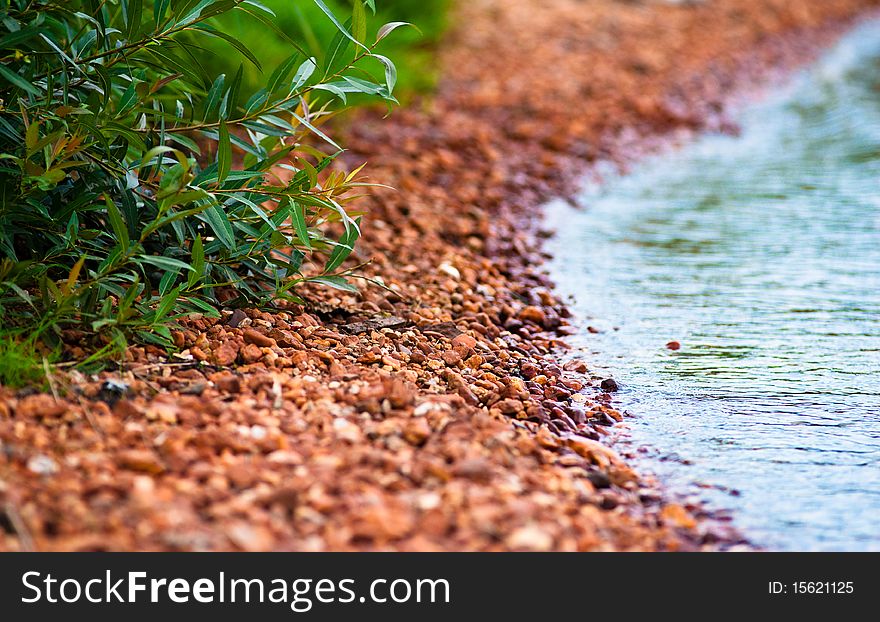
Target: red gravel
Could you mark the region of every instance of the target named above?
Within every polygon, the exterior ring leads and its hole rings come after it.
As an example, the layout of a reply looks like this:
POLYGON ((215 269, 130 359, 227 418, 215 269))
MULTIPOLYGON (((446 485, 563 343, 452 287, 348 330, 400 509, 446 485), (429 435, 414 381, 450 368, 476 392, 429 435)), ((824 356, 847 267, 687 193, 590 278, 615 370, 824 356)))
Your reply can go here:
POLYGON ((363 112, 347 135, 352 161, 369 158, 371 177, 398 189, 374 193, 356 260, 373 260, 366 273, 381 277, 388 288, 367 287, 360 296, 311 289, 309 308, 226 313, 222 321, 195 320, 175 337, 183 353, 173 358, 154 348, 132 348, 124 371, 92 379, 73 374, 55 379, 63 398, 0 389, 0 549, 83 550, 310 550, 695 549, 729 543, 733 536, 700 519, 700 509, 666 502, 600 440, 619 418, 584 361, 559 364, 568 313, 541 271, 539 205, 546 197, 572 192, 578 174, 600 158, 625 164, 676 131, 726 126, 722 113, 731 96, 810 59, 857 14, 879 3, 866 0, 733 0, 693 3, 550 0, 474 0, 462 3, 441 59, 447 75, 435 100, 394 114, 389 121, 363 112), (112 377, 128 386, 101 384, 112 377))

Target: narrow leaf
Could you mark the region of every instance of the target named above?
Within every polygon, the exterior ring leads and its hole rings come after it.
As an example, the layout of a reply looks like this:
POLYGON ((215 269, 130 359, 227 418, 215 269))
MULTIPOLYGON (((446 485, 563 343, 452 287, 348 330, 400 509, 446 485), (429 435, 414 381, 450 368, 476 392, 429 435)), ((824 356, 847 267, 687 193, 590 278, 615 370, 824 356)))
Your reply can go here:
POLYGON ((376 41, 377 43, 386 37, 397 28, 407 26, 415 28, 418 32, 419 28, 408 22, 396 21, 387 23, 380 27, 377 32, 377 37, 376 41))
POLYGON ((218 167, 218 184, 222 184, 229 173, 231 165, 231 148, 229 132, 225 120, 220 122, 219 130, 218 151, 217 157, 218 167))
POLYGON ((225 247, 231 250, 235 247, 235 239, 233 230, 226 214, 219 205, 213 204, 204 211, 204 215, 207 219, 209 224, 219 240, 225 247))
POLYGON ((323 11, 336 27, 341 34, 363 49, 369 51, 369 48, 355 38, 339 21, 333 13, 322 0, 313 0, 318 7, 323 11))
POLYGON ((0 75, 16 86, 34 95, 41 95, 41 92, 29 82, 20 75, 7 68, 4 64, 0 64, 0 75))
POLYGON ((365 8, 362 0, 354 0, 352 19, 352 32, 355 39, 359 42, 363 43, 366 39, 366 32, 367 28, 365 8))
POLYGON ((110 224, 116 238, 123 250, 127 250, 129 245, 129 238, 128 229, 124 222, 121 214, 118 208, 109 195, 105 195, 105 200, 110 224))
POLYGON ((305 213, 304 206, 298 202, 290 201, 290 210, 291 220, 297 235, 300 240, 307 248, 311 249, 311 244, 307 224, 305 218, 305 213))

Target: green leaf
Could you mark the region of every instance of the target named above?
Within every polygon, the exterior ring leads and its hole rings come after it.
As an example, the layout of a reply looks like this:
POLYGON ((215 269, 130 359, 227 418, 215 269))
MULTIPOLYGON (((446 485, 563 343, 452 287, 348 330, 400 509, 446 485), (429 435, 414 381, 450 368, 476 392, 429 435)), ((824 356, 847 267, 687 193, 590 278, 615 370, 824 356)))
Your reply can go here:
POLYGON ((275 91, 280 85, 280 84, 286 80, 300 56, 299 53, 295 53, 278 65, 271 75, 268 81, 266 90, 271 93, 275 91))
POLYGON ((160 255, 139 255, 134 261, 139 264, 146 263, 155 266, 164 270, 179 272, 180 270, 195 271, 194 267, 180 260, 160 255))
POLYGON ((336 149, 341 150, 343 149, 328 136, 316 127, 314 126, 306 120, 295 113, 291 113, 293 117, 297 119, 297 121, 306 127, 319 137, 323 139, 336 149))
POLYGON ((165 272, 160 280, 159 289, 159 295, 164 296, 174 284, 178 278, 180 270, 170 270, 165 272))
POLYGON ((312 277, 307 280, 311 282, 321 284, 344 291, 356 293, 359 291, 357 287, 348 282, 344 277, 333 275, 326 276, 312 277))
POLYGON ((241 85, 243 77, 243 65, 239 63, 239 67, 234 77, 231 85, 224 99, 225 104, 220 111, 220 115, 223 120, 228 119, 236 109, 241 85))
POLYGON ((377 54, 371 56, 381 62, 385 70, 385 85, 389 95, 392 93, 397 80, 397 70, 395 64, 390 59, 385 56, 377 54))
POLYGON ((188 278, 188 286, 191 288, 197 284, 200 279, 204 276, 205 262, 204 248, 201 236, 197 235, 193 241, 191 251, 192 271, 188 278))
POLYGON ((364 43, 366 39, 366 34, 367 26, 365 9, 362 0, 354 0, 352 19, 352 33, 355 39, 359 42, 364 43))
POLYGON ((303 205, 290 200, 290 217, 298 238, 308 250, 312 248, 307 225, 305 218, 305 210, 303 205))
POLYGON ((295 92, 307 82, 317 67, 317 63, 315 57, 310 57, 301 64, 294 75, 291 83, 290 92, 295 92))
POLYGON ((136 35, 140 27, 142 19, 143 0, 129 0, 127 4, 127 21, 126 38, 130 40, 136 35))
POLYGON ((211 119, 214 111, 218 106, 221 100, 221 96, 225 83, 225 74, 220 74, 214 81, 205 98, 203 117, 205 121, 211 119))
POLYGON ((369 52, 369 48, 354 37, 339 21, 333 13, 322 0, 313 0, 315 3, 321 10, 331 21, 342 35, 350 40, 358 46, 369 52))
POLYGON ((203 213, 209 224, 220 242, 228 249, 232 250, 235 246, 235 238, 233 229, 226 214, 218 204, 211 204, 203 213))
POLYGON ((4 64, 0 64, 0 75, 16 86, 32 94, 39 96, 42 93, 38 89, 20 75, 7 68, 4 64))
POLYGON ((129 237, 128 229, 124 222, 121 214, 115 203, 109 195, 105 195, 105 199, 107 210, 109 220, 116 239, 124 251, 128 249, 130 240, 129 237))
MULTIPOLYGON (((180 294, 180 287, 176 287, 162 297, 156 310, 154 321, 156 323, 162 322, 165 317, 174 307, 180 294)), ((153 326, 155 331, 157 327, 153 326)))
POLYGON ((220 317, 220 314, 216 308, 208 303, 194 297, 188 297, 183 300, 184 306, 189 306, 193 307, 198 311, 210 317, 220 317))
POLYGON ((220 121, 217 159, 218 165, 218 184, 222 184, 229 173, 231 165, 231 148, 229 132, 225 120, 220 121))
POLYGON ((155 28, 159 29, 171 0, 154 0, 154 20, 155 28))
POLYGON ((205 26, 197 26, 192 29, 208 35, 220 38, 224 40, 232 46, 250 61, 258 70, 262 71, 262 66, 260 62, 250 49, 245 45, 227 33, 216 29, 205 26))
POLYGON ((411 27, 420 32, 418 28, 409 22, 396 21, 394 22, 390 22, 385 24, 378 29, 377 34, 376 43, 377 43, 386 37, 392 32, 398 28, 403 27, 411 27))
POLYGON ((0 38, 0 49, 13 49, 19 44, 32 38, 41 32, 41 29, 33 26, 29 26, 19 30, 11 32, 0 38))
POLYGON ((327 273, 331 272, 337 268, 352 253, 354 244, 359 236, 359 231, 360 217, 356 222, 357 226, 349 227, 337 243, 334 249, 330 255, 324 267, 323 271, 327 273))

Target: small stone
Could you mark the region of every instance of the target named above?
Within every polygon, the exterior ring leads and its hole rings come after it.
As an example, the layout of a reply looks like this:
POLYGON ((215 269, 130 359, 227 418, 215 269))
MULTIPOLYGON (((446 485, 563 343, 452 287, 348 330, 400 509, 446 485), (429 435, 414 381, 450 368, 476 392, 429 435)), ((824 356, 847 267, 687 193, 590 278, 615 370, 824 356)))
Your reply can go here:
POLYGON ((221 372, 211 376, 210 378, 219 392, 238 394, 241 390, 241 383, 239 377, 230 372, 221 372))
POLYGON ((265 505, 269 506, 277 504, 289 510, 295 510, 299 502, 299 492, 294 488, 289 486, 280 488, 271 493, 264 501, 265 505))
POLYGON ((265 551, 271 548, 273 540, 272 534, 265 528, 248 524, 244 522, 239 522, 227 528, 227 534, 231 542, 236 546, 244 551, 251 552, 258 552, 265 551))
POLYGON ((477 344, 476 339, 464 333, 462 333, 454 338, 451 343, 454 348, 462 347, 471 350, 475 348, 477 344))
POLYGON ((552 535, 536 525, 528 525, 517 529, 508 536, 505 541, 506 545, 511 549, 517 550, 540 551, 548 551, 552 549, 554 541, 552 535))
POLYGON ((120 467, 130 470, 155 474, 159 474, 165 470, 164 466, 156 453, 150 450, 144 450, 132 449, 121 452, 117 458, 117 462, 120 467))
POLYGON ((461 375, 451 370, 446 370, 444 373, 444 378, 449 386, 449 387, 453 389, 468 403, 472 405, 476 405, 479 404, 479 400, 470 388, 468 384, 461 375))
POLYGON ((117 379, 108 379, 101 384, 97 397, 112 407, 117 401, 128 393, 129 389, 129 385, 117 379))
POLYGON ((614 466, 622 465, 623 461, 613 450, 597 441, 576 435, 570 435, 565 438, 566 445, 576 453, 581 456, 590 460, 595 464, 603 468, 614 466))
POLYGON ((596 489, 605 489, 610 488, 612 484, 611 479, 605 472, 595 469, 593 469, 588 472, 586 476, 588 480, 596 489))
POLYGON ((479 458, 461 460, 455 467, 453 472, 456 476, 482 483, 488 483, 491 479, 493 474, 490 463, 485 459, 479 458))
POLYGON ((586 363, 581 360, 574 359, 567 361, 563 366, 564 371, 570 371, 578 373, 585 373, 588 371, 588 367, 586 363))
POLYGON ((495 404, 495 407, 499 409, 504 415, 514 415, 523 410, 523 403, 519 400, 511 398, 507 398, 502 400, 495 404))
POLYGON ((276 345, 276 341, 273 339, 253 329, 244 329, 243 336, 246 343, 253 344, 260 347, 272 347, 276 345))
POLYGON ((461 355, 457 352, 453 350, 447 350, 441 355, 444 361, 448 366, 452 367, 456 366, 460 363, 462 359, 461 355))
POLYGON ((435 412, 447 412, 451 410, 447 403, 430 400, 427 400, 420 403, 413 409, 413 417, 423 417, 435 412))
POLYGON ((465 361, 465 365, 470 368, 475 369, 479 368, 483 364, 484 360, 481 356, 477 355, 473 355, 465 361))
POLYGON ((195 382, 186 386, 179 391, 183 395, 190 395, 201 396, 207 388, 207 384, 204 382, 195 382))
POLYGON ((522 379, 515 377, 511 377, 507 379, 507 384, 500 395, 503 397, 508 397, 523 400, 528 399, 529 395, 529 392, 522 379))
POLYGON ((149 404, 145 411, 145 417, 149 420, 153 421, 157 420, 169 424, 177 424, 179 408, 177 402, 170 401, 164 396, 160 396, 161 400, 158 398, 149 404))
POLYGON ((403 431, 403 438, 409 443, 415 446, 423 446, 431 434, 432 430, 424 417, 418 417, 407 421, 403 431))
POLYGON ((402 365, 401 361, 398 360, 390 356, 386 355, 381 357, 382 364, 387 366, 395 370, 400 370, 402 365))
POLYGON ((444 274, 456 280, 461 280, 461 275, 459 270, 447 262, 443 262, 438 266, 438 270, 444 274))
POLYGON ((363 435, 359 427, 355 424, 342 417, 338 417, 333 420, 333 427, 337 437, 351 443, 356 443, 361 440, 363 435))
POLYGON ((535 324, 542 327, 546 324, 547 320, 545 312, 537 306, 527 306, 521 310, 518 316, 521 320, 535 324))
POLYGON ((237 328, 247 317, 246 313, 240 309, 235 309, 227 320, 226 325, 232 328, 237 328))
POLYGON ((263 355, 262 351, 256 344, 250 343, 242 347, 241 355, 243 360, 247 363, 252 363, 258 361, 263 355))
POLYGON ((219 347, 214 349, 212 358, 215 364, 221 366, 229 366, 233 364, 237 358, 239 353, 238 345, 232 341, 224 341, 219 347))
POLYGON ((411 511, 399 507, 393 508, 386 505, 375 505, 367 508, 361 512, 360 519, 354 526, 354 535, 373 540, 391 540, 403 537, 409 533, 416 525, 411 511))
POLYGON ((539 375, 540 371, 538 367, 532 363, 528 362, 523 362, 520 367, 520 371, 522 375, 525 379, 530 380, 534 378, 539 375))
POLYGON ((45 476, 55 474, 59 469, 57 463, 49 457, 43 454, 37 454, 29 459, 27 465, 28 470, 36 474, 45 476))
POLYGON ((601 389, 606 392, 615 392, 619 390, 619 385, 613 378, 608 378, 601 381, 600 386, 601 389))
POLYGON ((15 409, 16 415, 24 419, 35 418, 51 419, 59 417, 66 413, 68 405, 64 402, 56 401, 51 395, 43 394, 27 396, 20 401, 15 409))
POLYGON ((660 512, 660 516, 665 522, 670 523, 677 527, 690 530, 695 529, 697 525, 696 521, 685 508, 680 505, 674 504, 670 504, 663 507, 660 512))
POLYGON ((535 436, 537 443, 546 449, 558 449, 560 445, 560 440, 558 436, 550 431, 547 427, 542 426, 538 431, 535 436))

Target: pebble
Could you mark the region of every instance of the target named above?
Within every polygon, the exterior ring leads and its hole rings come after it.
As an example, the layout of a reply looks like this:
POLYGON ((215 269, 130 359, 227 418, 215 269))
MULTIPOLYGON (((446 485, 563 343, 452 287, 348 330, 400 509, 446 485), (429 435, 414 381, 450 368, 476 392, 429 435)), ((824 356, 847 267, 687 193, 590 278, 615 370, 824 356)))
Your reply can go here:
POLYGON ((218 365, 226 367, 232 365, 238 357, 239 351, 239 346, 235 343, 231 341, 225 341, 213 350, 213 362, 218 365))
POLYGON ((243 337, 246 343, 253 344, 262 348, 268 348, 276 345, 276 340, 253 329, 245 329, 243 332, 243 337))
POLYGON ((547 317, 545 312, 541 308, 534 306, 528 306, 523 308, 518 315, 519 319, 526 322, 530 322, 543 328, 547 322, 547 317))
POLYGON ((36 474, 46 476, 58 472, 59 468, 56 462, 51 458, 43 454, 37 454, 29 459, 27 465, 28 470, 36 474))
POLYGON ((506 538, 505 543, 508 548, 512 550, 539 551, 548 551, 552 549, 554 544, 553 536, 546 530, 536 525, 530 525, 518 528, 514 531, 506 538))
POLYGON ((601 389, 606 392, 615 392, 619 390, 619 385, 613 378, 608 378, 601 381, 600 386, 601 389))
POLYGON ((121 468, 155 474, 163 472, 165 468, 155 451, 132 449, 121 452, 117 458, 117 462, 121 468))

